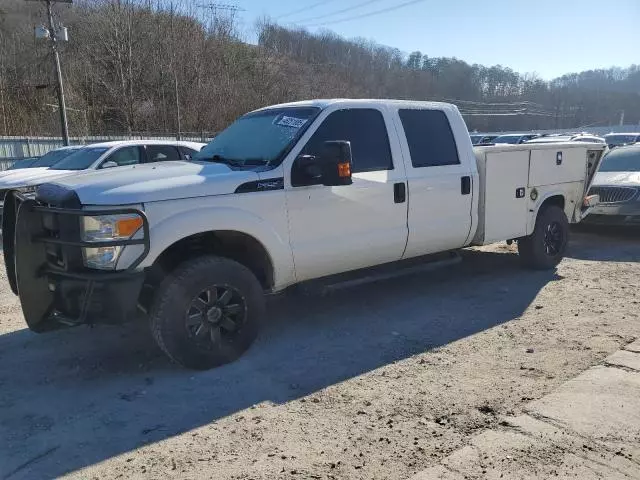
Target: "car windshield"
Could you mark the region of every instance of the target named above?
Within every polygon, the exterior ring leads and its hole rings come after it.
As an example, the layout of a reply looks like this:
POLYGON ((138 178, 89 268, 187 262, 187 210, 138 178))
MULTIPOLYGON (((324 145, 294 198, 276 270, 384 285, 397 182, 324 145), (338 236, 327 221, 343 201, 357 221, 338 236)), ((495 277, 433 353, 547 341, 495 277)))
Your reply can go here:
POLYGON ((627 149, 617 149, 612 151, 604 157, 599 170, 602 172, 640 172, 640 148, 631 148, 627 149))
POLYGON ((8 170, 12 170, 26 168, 31 168, 33 165, 38 159, 38 157, 33 157, 35 158, 27 158, 18 160, 14 162, 11 166, 6 169, 8 170))
POLYGON ((605 136, 606 143, 609 145, 616 145, 616 146, 625 144, 635 142, 636 138, 636 135, 615 134, 613 135, 609 135, 605 136))
POLYGON ((492 143, 513 144, 517 144, 521 136, 515 135, 502 135, 504 136, 499 136, 494 139, 492 143))
POLYGON ((79 149, 71 148, 69 149, 59 149, 48 152, 33 163, 31 165, 32 168, 41 167, 50 167, 65 158, 74 153, 79 149))
POLYGON ((219 134, 193 158, 197 161, 210 161, 226 163, 235 166, 252 166, 269 164, 277 160, 290 148, 294 141, 306 128, 320 109, 313 107, 290 107, 288 108, 275 108, 247 114, 241 117, 219 134))
POLYGON ((74 152, 51 167, 52 170, 83 170, 88 168, 102 155, 110 148, 107 147, 85 147, 74 152))

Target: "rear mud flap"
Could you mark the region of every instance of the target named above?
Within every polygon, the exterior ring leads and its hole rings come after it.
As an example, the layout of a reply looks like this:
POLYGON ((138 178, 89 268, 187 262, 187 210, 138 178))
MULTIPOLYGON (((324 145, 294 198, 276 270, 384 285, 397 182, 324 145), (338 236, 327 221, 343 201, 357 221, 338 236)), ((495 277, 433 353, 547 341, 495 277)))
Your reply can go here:
POLYGON ((15 267, 15 253, 14 248, 15 234, 16 200, 13 192, 10 191, 5 194, 2 221, 2 239, 3 253, 7 278, 11 289, 14 294, 18 296, 15 267))
POLYGON ((43 332, 57 329, 63 326, 51 318, 54 301, 54 292, 50 291, 48 277, 41 273, 46 264, 46 252, 43 244, 33 240, 44 233, 40 215, 33 211, 35 200, 25 200, 18 208, 15 226, 15 267, 17 288, 25 320, 30 329, 36 332, 43 332))

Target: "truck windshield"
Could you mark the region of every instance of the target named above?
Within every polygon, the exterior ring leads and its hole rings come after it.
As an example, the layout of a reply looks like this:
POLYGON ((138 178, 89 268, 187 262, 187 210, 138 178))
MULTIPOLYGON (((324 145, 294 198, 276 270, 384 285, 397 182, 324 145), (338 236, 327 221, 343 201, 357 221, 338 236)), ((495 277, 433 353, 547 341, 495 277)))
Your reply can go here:
POLYGON ((614 150, 605 156, 599 169, 602 172, 640 172, 640 148, 630 148, 628 149, 614 150))
POLYGON ((50 167, 68 156, 78 151, 78 149, 74 148, 68 149, 60 149, 51 151, 47 153, 35 161, 31 166, 32 168, 41 167, 50 167))
POLYGON ((219 162, 239 167, 265 165, 276 161, 291 148, 292 144, 306 129, 320 109, 315 107, 289 107, 268 109, 247 114, 241 117, 219 134, 199 152, 194 156, 194 160, 219 162))
POLYGON ((52 170, 83 170, 88 168, 102 155, 110 148, 104 147, 87 147, 78 150, 60 161, 51 167, 52 170))

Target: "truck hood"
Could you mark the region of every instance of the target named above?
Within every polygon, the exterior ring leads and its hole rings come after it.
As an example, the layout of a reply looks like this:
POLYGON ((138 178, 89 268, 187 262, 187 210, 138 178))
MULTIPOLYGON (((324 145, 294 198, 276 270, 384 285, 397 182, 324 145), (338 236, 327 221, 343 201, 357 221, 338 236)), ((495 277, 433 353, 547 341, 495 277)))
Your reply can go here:
POLYGON ((594 186, 612 185, 629 186, 640 186, 640 172, 598 172, 595 177, 593 183, 594 186))
POLYGON ((46 168, 35 168, 31 169, 19 169, 7 172, 3 175, 0 176, 0 189, 8 189, 41 184, 56 178, 67 176, 71 174, 78 174, 78 171, 60 170, 53 170, 46 168))
POLYGON ((203 163, 179 161, 173 161, 94 171, 59 179, 51 183, 76 192, 81 203, 85 205, 124 205, 202 196, 218 195, 234 193, 238 186, 244 183, 259 180, 258 173, 251 171, 235 171, 226 165, 217 163, 203 163))

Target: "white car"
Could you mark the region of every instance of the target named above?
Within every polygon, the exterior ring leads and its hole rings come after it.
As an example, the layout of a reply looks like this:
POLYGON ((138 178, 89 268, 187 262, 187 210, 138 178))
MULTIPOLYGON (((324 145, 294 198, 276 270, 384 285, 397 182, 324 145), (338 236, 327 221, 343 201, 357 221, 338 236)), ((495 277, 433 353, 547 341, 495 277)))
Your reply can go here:
POLYGON ((628 145, 640 142, 640 133, 611 133, 604 136, 605 140, 609 148, 613 148, 621 146, 628 145))
POLYGON ((52 156, 58 154, 56 161, 47 167, 18 169, 4 172, 0 175, 0 197, 8 190, 15 189, 33 189, 43 182, 85 171, 101 169, 162 161, 181 160, 188 160, 206 144, 201 143, 181 141, 135 140, 114 141, 99 143, 78 147, 67 147, 51 152, 52 156), (60 152, 67 153, 71 149, 70 154, 60 156, 60 152))
POLYGON ((591 224, 610 226, 616 225, 625 226, 640 226, 640 144, 617 147, 611 150, 604 158, 598 172, 595 177, 590 193, 599 196, 599 204, 585 220, 591 224))
MULTIPOLYGON (((57 148, 48 152, 42 156, 29 163, 29 167, 17 168, 13 168, 0 172, 0 178, 29 173, 35 174, 47 169, 84 146, 78 146, 76 145, 57 148)), ((14 167, 19 164, 22 160, 18 160, 14 165, 14 167)))

